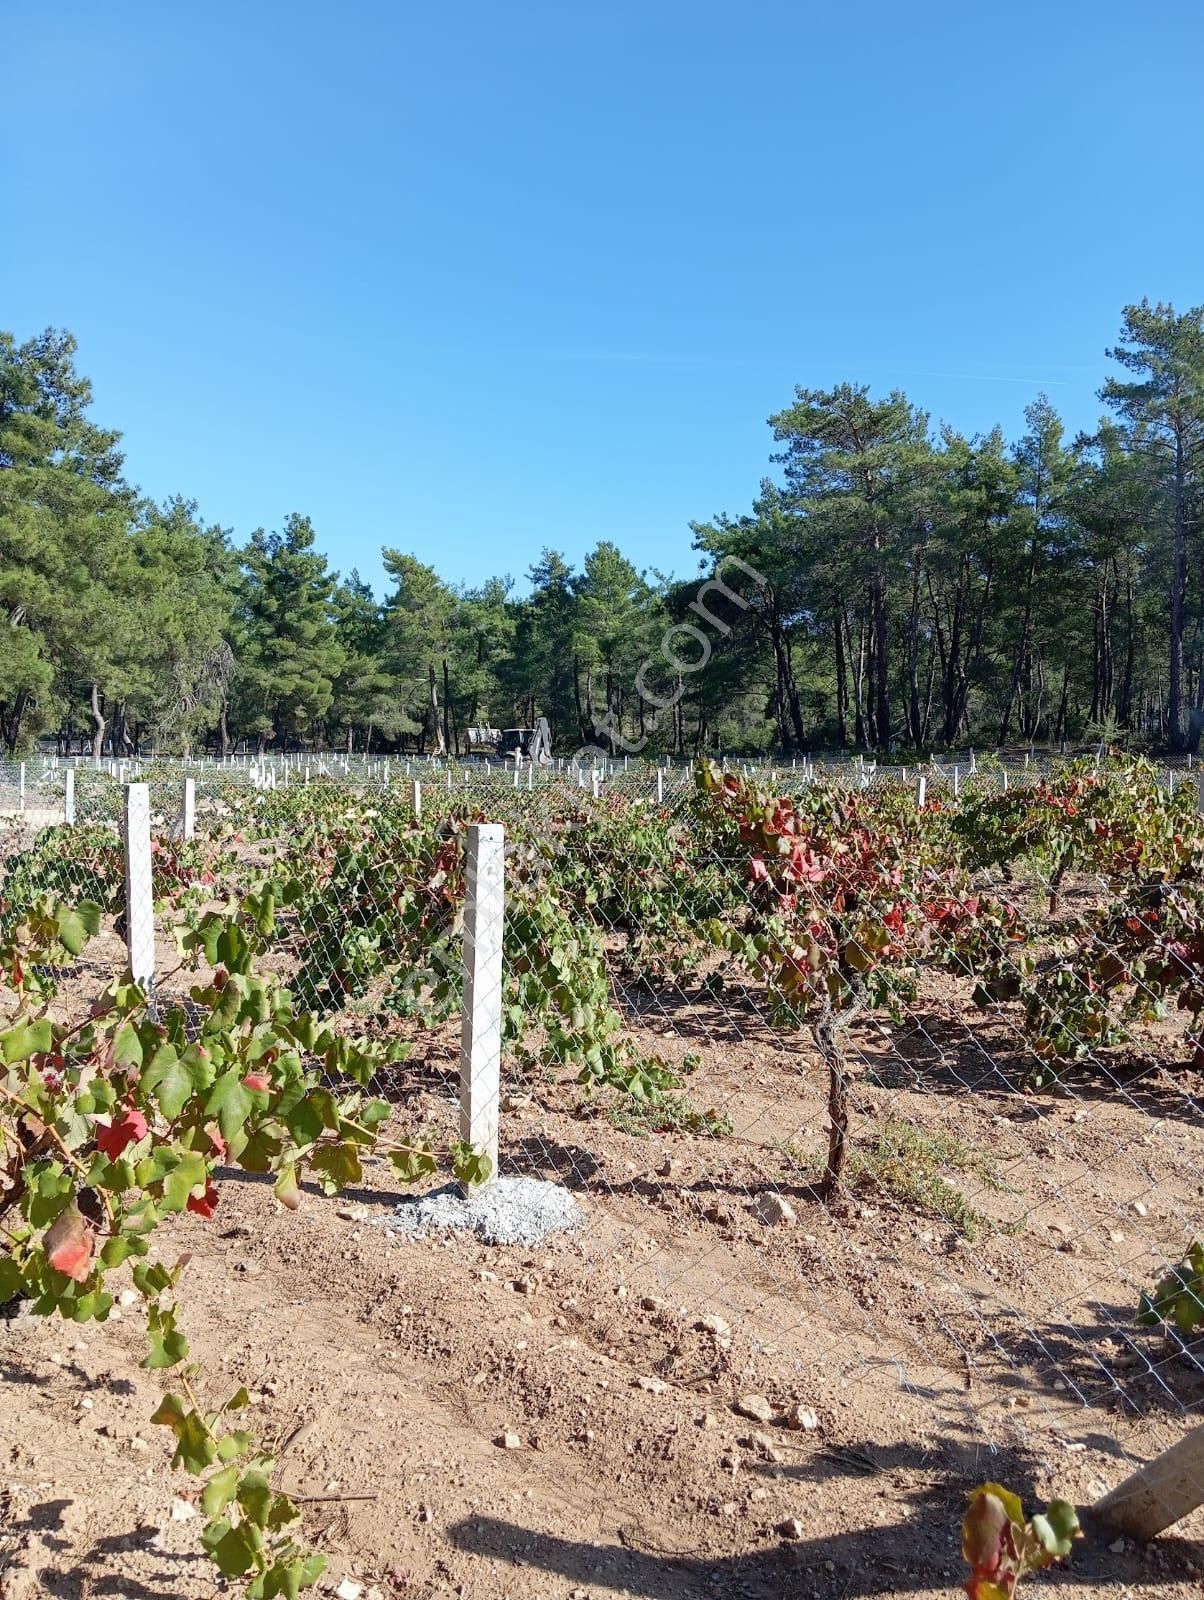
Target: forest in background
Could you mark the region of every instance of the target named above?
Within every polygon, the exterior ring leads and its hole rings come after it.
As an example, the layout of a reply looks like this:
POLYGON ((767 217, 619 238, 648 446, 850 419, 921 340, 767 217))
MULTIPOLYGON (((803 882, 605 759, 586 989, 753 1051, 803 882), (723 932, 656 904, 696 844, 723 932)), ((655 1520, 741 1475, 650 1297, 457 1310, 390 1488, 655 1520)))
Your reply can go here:
POLYGON ((858 384, 805 390, 769 420, 777 450, 748 513, 689 523, 702 571, 689 581, 646 572, 611 540, 600 541, 576 571, 556 549, 542 550, 520 596, 506 574, 456 586, 409 553, 386 548, 387 594, 331 569, 304 514, 240 542, 183 497, 155 505, 126 482, 119 434, 96 423, 72 335, 52 329, 24 342, 0 333, 0 705, 0 736, 11 754, 54 739, 62 750, 227 752, 236 747, 467 750, 470 727, 550 724, 556 746, 664 753, 913 749, 1103 738, 1176 750, 1197 749, 1204 720, 1204 550, 1200 541, 1204 446, 1204 310, 1143 303, 1125 308, 1097 431, 1071 439, 1044 395, 1027 408, 1023 437, 969 436, 933 421, 898 390, 880 399, 858 384))

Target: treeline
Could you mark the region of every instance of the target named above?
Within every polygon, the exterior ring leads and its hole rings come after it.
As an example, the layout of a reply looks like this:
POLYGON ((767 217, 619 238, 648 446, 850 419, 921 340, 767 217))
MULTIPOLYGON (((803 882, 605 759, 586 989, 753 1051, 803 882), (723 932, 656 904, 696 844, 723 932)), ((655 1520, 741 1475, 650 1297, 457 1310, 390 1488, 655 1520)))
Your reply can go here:
POLYGON ((386 549, 387 594, 330 570, 303 515, 239 545, 229 529, 203 523, 192 501, 148 502, 126 483, 118 434, 95 424, 70 335, 52 330, 24 343, 0 334, 0 673, 0 735, 10 753, 54 737, 63 749, 228 751, 237 745, 465 751, 471 727, 528 725, 546 715, 558 744, 652 753, 723 749, 900 748, 1107 737, 1195 749, 1204 723, 1204 597, 1200 495, 1204 455, 1204 310, 1142 305, 1126 307, 1098 430, 1071 440, 1044 396, 1030 405, 1019 441, 937 427, 899 391, 878 399, 861 386, 796 391, 794 403, 771 418, 779 477, 765 480, 749 514, 691 524, 702 570, 693 583, 647 575, 609 542, 599 543, 576 572, 558 551, 544 549, 519 597, 509 576, 458 587, 403 551, 386 549))

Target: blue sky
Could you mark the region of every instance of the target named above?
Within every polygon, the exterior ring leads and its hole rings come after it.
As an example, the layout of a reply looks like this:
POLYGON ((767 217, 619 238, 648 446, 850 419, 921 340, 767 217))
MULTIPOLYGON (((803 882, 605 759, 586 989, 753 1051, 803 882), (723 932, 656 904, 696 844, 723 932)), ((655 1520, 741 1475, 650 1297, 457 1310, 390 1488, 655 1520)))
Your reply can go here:
POLYGON ((747 509, 773 448, 765 417, 789 402, 793 387, 851 379, 893 388, 964 429, 1021 430, 1023 408, 1043 387, 1074 428, 1091 425, 1123 303, 1147 295, 1184 306, 1204 300, 1199 63, 1204 15, 1197 3, 866 3, 859 7, 661 0, 313 4, 70 0, 8 11, 3 26, 9 159, 1 177, 0 324, 23 338, 50 323, 76 332, 101 421, 124 430, 129 476, 157 498, 181 491, 240 537, 306 511, 334 565, 380 581, 380 545, 410 549, 455 582, 524 571, 546 544, 577 560, 599 538, 613 538, 640 566, 690 573, 689 519, 747 509))

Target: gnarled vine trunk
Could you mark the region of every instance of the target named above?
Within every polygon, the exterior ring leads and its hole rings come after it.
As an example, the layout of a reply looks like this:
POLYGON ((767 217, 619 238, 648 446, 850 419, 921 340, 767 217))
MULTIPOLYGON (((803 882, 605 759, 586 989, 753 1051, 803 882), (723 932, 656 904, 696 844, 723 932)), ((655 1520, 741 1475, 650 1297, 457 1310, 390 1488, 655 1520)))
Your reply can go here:
POLYGON ((844 1037, 855 1010, 834 1015, 828 1011, 811 1023, 811 1036, 825 1064, 828 1076, 829 1143, 825 1171, 818 1188, 819 1197, 826 1202, 841 1191, 847 1156, 849 1124, 848 1072, 844 1037))

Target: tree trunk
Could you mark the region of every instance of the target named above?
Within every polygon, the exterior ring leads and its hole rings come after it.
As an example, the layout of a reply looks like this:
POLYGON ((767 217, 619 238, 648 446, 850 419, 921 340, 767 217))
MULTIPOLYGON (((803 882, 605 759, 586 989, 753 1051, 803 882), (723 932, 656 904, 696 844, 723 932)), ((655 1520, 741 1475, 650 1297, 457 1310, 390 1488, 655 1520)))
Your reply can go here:
POLYGON ((1184 615, 1187 574, 1187 541, 1186 466, 1181 432, 1176 432, 1175 496, 1173 546, 1173 567, 1170 606, 1169 670, 1167 708, 1167 735, 1170 748, 1175 753, 1183 749, 1182 689, 1184 615))
POLYGON ((580 664, 579 657, 575 652, 573 660, 573 688, 574 704, 578 727, 578 736, 581 743, 586 744, 591 742, 591 735, 586 726, 583 709, 580 687, 580 664))
MULTIPOLYGON (((776 622, 771 630, 777 676, 785 708, 789 714, 789 729, 783 729, 787 734, 792 730, 794 743, 800 748, 805 744, 806 738, 801 709, 801 705, 791 663, 788 642, 781 628, 776 622)), ((788 738, 783 744, 788 748, 788 738)))
POLYGON ((919 689, 920 624, 920 607, 919 568, 917 563, 913 571, 911 607, 909 619, 907 676, 909 737, 917 749, 922 742, 922 724, 919 689))
POLYGON ((14 753, 20 738, 20 728, 25 708, 28 702, 29 691, 23 687, 15 696, 12 711, 3 718, 3 736, 10 756, 14 753))
POLYGON ((429 708, 433 749, 436 754, 442 755, 446 753, 446 744, 440 714, 437 680, 434 664, 429 664, 429 708))
POLYGON ((103 746, 106 724, 105 719, 100 709, 100 697, 97 682, 92 682, 90 690, 90 707, 94 722, 94 731, 92 741, 92 754, 94 762, 99 763, 103 752, 103 746))
POLYGON ((859 629, 856 655, 852 650, 851 625, 849 629, 849 653, 854 662, 855 727, 854 734, 856 744, 860 748, 866 748, 866 732, 864 707, 865 653, 865 627, 863 621, 859 621, 859 629))
POLYGON ((881 573, 875 573, 872 583, 871 594, 873 613, 874 649, 877 673, 875 718, 877 742, 883 747, 889 746, 891 733, 889 675, 889 622, 885 586, 881 573))
POLYGON ((843 620, 841 612, 837 611, 835 618, 834 635, 836 678, 836 703, 837 743, 842 750, 847 744, 847 712, 848 692, 843 620))
POLYGON ((1117 704, 1117 721, 1126 728, 1131 726, 1132 689, 1135 660, 1134 589, 1131 571, 1126 577, 1126 624, 1127 632, 1125 660, 1120 692, 1117 704))

